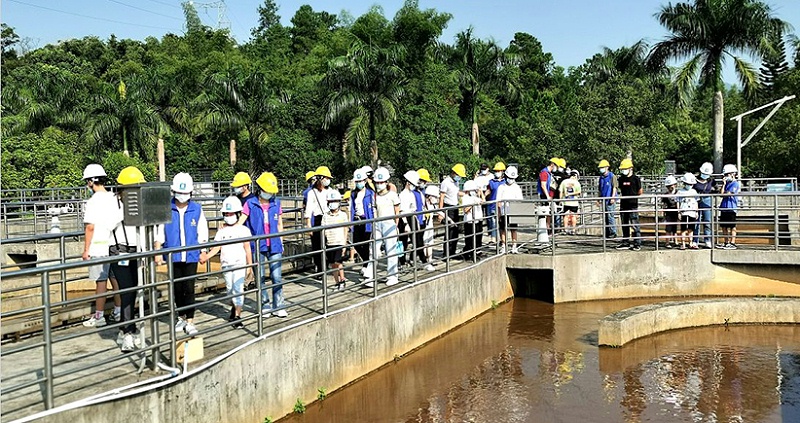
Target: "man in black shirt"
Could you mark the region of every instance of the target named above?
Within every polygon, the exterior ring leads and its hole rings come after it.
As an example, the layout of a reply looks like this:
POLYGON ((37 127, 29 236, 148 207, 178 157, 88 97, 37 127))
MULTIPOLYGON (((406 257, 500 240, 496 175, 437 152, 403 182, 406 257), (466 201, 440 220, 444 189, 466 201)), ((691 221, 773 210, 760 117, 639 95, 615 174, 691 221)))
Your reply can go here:
POLYGON ((621 163, 620 168, 622 175, 618 177, 618 181, 620 192, 622 198, 620 202, 620 215, 622 223, 623 241, 616 249, 630 249, 638 252, 641 248, 641 236, 638 212, 638 198, 643 192, 641 181, 639 177, 633 173, 633 164, 631 159, 624 159, 621 163), (633 230, 633 239, 630 241, 631 227, 633 230))

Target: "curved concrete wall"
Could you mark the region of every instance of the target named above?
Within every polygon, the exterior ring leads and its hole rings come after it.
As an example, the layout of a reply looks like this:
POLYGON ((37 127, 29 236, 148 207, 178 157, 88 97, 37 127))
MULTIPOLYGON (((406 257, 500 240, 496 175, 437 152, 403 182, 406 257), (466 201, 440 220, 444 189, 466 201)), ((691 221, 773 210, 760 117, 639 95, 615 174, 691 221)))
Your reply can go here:
POLYGON ((792 298, 727 298, 723 299, 712 299, 668 302, 644 305, 623 310, 607 316, 599 321, 598 344, 608 346, 621 346, 632 340, 661 332, 677 329, 693 327, 726 324, 755 324, 800 323, 800 299, 792 298))

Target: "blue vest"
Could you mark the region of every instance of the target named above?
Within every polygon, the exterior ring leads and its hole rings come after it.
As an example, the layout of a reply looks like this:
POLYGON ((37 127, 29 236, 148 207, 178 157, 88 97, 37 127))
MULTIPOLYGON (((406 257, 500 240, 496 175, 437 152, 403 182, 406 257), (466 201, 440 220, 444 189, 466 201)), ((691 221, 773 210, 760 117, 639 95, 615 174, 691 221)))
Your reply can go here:
POLYGON ((539 172, 546 172, 547 174, 547 182, 546 180, 547 193, 544 192, 541 185, 541 180, 536 184, 537 188, 537 193, 541 195, 547 194, 549 197, 549 192, 551 188, 552 182, 552 174, 547 167, 545 167, 539 172))
MULTIPOLYGON (((179 223, 180 216, 174 198, 171 202, 172 216, 171 221, 164 226, 164 231, 165 241, 162 247, 166 248, 182 246, 189 246, 198 245, 198 234, 197 227, 202 211, 201 205, 191 200, 188 203, 184 215, 184 230, 185 244, 181 245, 180 222, 179 223)), ((185 263, 198 263, 201 251, 197 250, 186 251, 186 258, 185 263)), ((181 259, 181 253, 173 253, 172 258, 173 262, 183 262, 181 259)), ((165 261, 167 259, 165 254, 165 261)))
POLYGON ((415 197, 416 209, 417 214, 416 217, 421 228, 425 226, 424 220, 424 216, 421 212, 423 211, 424 207, 424 201, 422 195, 417 188, 412 191, 415 197))
MULTIPOLYGON (((365 187, 365 194, 362 202, 365 215, 363 216, 367 219, 374 219, 374 203, 375 193, 372 189, 365 187)), ((355 221, 355 202, 357 197, 358 191, 351 192, 350 209, 351 221, 355 221)), ((365 224, 365 232, 372 232, 372 223, 369 224, 365 224)))
POLYGON ((609 198, 612 197, 613 189, 613 182, 614 174, 609 170, 606 175, 601 175, 599 179, 599 192, 601 197, 609 198))
MULTIPOLYGON (((249 229, 251 234, 255 236, 266 234, 264 227, 265 217, 268 221, 270 234, 274 234, 279 232, 278 227, 280 216, 278 213, 280 210, 280 201, 276 196, 269 200, 269 206, 267 210, 267 216, 265 216, 258 198, 254 197, 247 200, 249 211, 249 215, 243 224, 249 229)), ((283 253, 282 241, 280 237, 265 239, 259 240, 258 252, 269 255, 283 253)), ((255 243, 251 241, 251 249, 255 252, 255 243)))
POLYGON ((304 209, 307 204, 308 198, 308 196, 310 192, 313 188, 313 185, 310 185, 307 187, 302 191, 303 203, 304 209))
MULTIPOLYGON (((490 192, 488 198, 487 196, 487 201, 492 201, 496 200, 497 194, 499 187, 505 183, 505 178, 498 179, 494 178, 488 181, 488 185, 490 192)), ((496 209, 496 203, 492 203, 487 205, 487 210, 490 215, 494 214, 496 209)))

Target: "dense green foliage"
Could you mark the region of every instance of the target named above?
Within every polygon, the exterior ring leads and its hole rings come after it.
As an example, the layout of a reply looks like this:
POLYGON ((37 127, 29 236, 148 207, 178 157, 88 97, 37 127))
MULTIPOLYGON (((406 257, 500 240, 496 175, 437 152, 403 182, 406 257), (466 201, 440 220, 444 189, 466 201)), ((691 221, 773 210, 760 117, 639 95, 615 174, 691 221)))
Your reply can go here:
MULTIPOLYGON (((519 32, 507 46, 475 38, 470 27, 449 42, 439 40, 451 17, 447 12, 420 9, 416 0, 409 0, 394 17, 386 17, 378 6, 359 17, 341 16, 303 6, 295 12, 288 27, 281 24, 275 0, 266 0, 255 12, 260 18, 249 42, 239 45, 225 32, 204 27, 186 2, 187 33, 140 41, 87 37, 60 42, 21 54, 13 48, 20 38, 7 24, 2 27, 2 188, 78 185, 82 167, 93 161, 103 163, 111 174, 129 164, 139 164, 148 179, 156 178, 156 141, 164 138, 168 175, 183 171, 211 170, 215 177, 230 177, 234 171, 273 171, 281 178, 297 178, 319 165, 328 165, 339 179, 345 179, 355 167, 378 159, 399 171, 422 166, 441 176, 457 161, 475 170, 481 161, 519 163, 523 178, 530 178, 552 156, 565 157, 572 166, 591 174, 601 157, 616 163, 630 152, 641 173, 661 172, 664 159, 677 160, 679 170, 693 170, 712 158, 713 94, 720 84, 706 84, 708 77, 692 83, 696 95, 685 97, 687 79, 655 60, 647 61, 650 50, 645 43, 604 49, 578 68, 560 68, 534 35, 519 32), (229 163, 229 141, 236 140, 238 161, 233 169, 229 163)), ((765 48, 760 78, 748 78, 747 94, 735 87, 725 89, 725 162, 735 161, 735 126, 728 118, 775 98, 800 92, 800 60, 795 39, 780 33, 770 37, 775 48, 765 48), (749 83, 761 83, 756 92, 749 83)), ((744 151, 744 172, 749 176, 796 176, 800 171, 800 100, 787 103, 744 151)), ((762 113, 745 120, 745 134, 755 127, 762 113)), ((753 3, 749 0, 719 0, 730 3, 753 3)))

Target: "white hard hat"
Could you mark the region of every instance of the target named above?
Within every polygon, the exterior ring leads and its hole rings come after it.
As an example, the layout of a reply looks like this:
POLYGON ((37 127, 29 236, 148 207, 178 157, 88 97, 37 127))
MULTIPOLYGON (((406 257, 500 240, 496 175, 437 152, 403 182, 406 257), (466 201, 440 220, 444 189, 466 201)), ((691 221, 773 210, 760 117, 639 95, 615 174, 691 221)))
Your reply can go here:
POLYGON ((97 164, 90 164, 86 166, 83 172, 83 180, 102 177, 108 177, 104 169, 101 165, 97 164))
POLYGON ((357 169, 356 169, 353 174, 353 180, 356 181, 362 181, 366 179, 367 177, 367 173, 364 167, 357 169))
POLYGON ((670 175, 669 175, 665 178, 664 182, 665 186, 677 185, 677 180, 674 176, 670 175))
POLYGON ((713 166, 710 162, 706 162, 701 165, 700 169, 699 169, 702 174, 706 174, 710 175, 713 174, 713 166))
POLYGON ((389 170, 383 167, 379 167, 379 168, 375 170, 375 172, 373 176, 373 180, 376 182, 388 182, 390 175, 389 170))
POLYGON ((333 189, 332 189, 327 196, 327 201, 329 202, 340 201, 342 200, 342 196, 337 190, 333 189))
POLYGON ((439 197, 440 193, 440 188, 434 185, 432 185, 425 188, 425 194, 426 196, 430 196, 439 197))
POLYGON ((240 199, 236 196, 230 196, 225 198, 222 204, 221 211, 223 213, 234 213, 241 212, 243 208, 240 199))
POLYGON ((686 184, 693 185, 697 183, 697 181, 695 175, 691 173, 687 172, 682 176, 681 180, 686 184))
POLYGON ((413 185, 415 186, 419 185, 420 178, 418 172, 415 170, 409 170, 404 174, 404 178, 413 185))
POLYGON ((510 166, 506 169, 505 173, 506 177, 510 179, 516 179, 518 176, 518 171, 516 167, 514 166, 510 166))
POLYGON ((363 167, 362 166, 362 171, 363 169, 364 173, 368 174, 373 172, 373 168, 371 166, 367 165, 363 167))
POLYGON ((735 165, 731 164, 725 164, 723 168, 723 174, 737 173, 737 169, 735 165))
POLYGON ((171 187, 171 191, 178 193, 190 193, 194 190, 193 184, 193 180, 191 176, 187 173, 182 172, 175 175, 171 187))
POLYGON ((475 191, 478 189, 477 183, 473 180, 469 180, 465 182, 463 186, 463 190, 466 192, 475 191))

